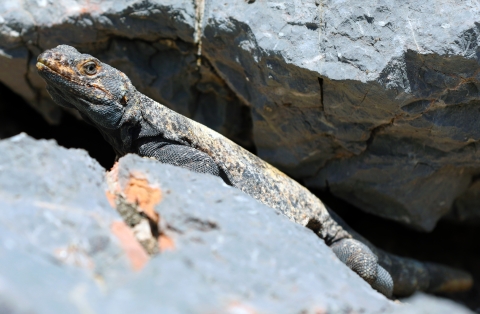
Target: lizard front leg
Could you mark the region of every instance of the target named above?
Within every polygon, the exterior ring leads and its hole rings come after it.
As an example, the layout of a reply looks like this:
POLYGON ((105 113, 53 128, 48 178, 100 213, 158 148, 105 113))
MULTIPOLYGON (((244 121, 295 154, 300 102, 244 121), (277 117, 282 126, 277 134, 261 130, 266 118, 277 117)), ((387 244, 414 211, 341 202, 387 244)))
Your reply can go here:
POLYGON ((140 156, 147 157, 152 157, 163 163, 169 164, 182 167, 198 173, 205 173, 220 177, 228 184, 231 185, 226 176, 223 175, 223 171, 208 154, 194 148, 159 138, 155 140, 151 140, 138 145, 137 152, 140 156))

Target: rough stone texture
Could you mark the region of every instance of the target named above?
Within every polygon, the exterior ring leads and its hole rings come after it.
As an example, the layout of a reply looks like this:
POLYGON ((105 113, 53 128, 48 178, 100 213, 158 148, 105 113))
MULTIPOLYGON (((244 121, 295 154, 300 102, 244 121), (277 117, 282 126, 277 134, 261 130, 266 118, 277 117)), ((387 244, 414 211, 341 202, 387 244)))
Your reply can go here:
POLYGON ((236 189, 225 185, 220 179, 131 155, 122 158, 116 168, 116 183, 122 190, 135 178, 162 192, 155 209, 159 215, 162 236, 170 239, 170 246, 138 268, 132 267, 132 251, 125 250, 125 236, 118 233, 119 216, 108 203, 106 193, 108 189, 103 169, 83 151, 62 149, 52 141, 36 141, 23 134, 0 142, 0 239, 0 313, 129 313, 133 312, 192 313, 340 313, 348 312, 391 313, 401 309, 409 309, 409 313, 417 313, 416 306, 399 306, 380 295, 336 258, 330 249, 309 230, 294 223, 236 189))
POLYGON ((2 295, 0 307, 20 311, 33 309, 38 313, 68 313, 73 305, 79 312, 90 310, 100 313, 152 312, 187 313, 202 309, 220 313, 256 310, 268 313, 290 313, 306 310, 323 309, 335 312, 342 309, 363 310, 373 313, 383 313, 395 306, 372 289, 338 260, 330 250, 310 231, 293 223, 239 191, 223 184, 218 178, 193 172, 130 155, 122 159, 118 167, 118 182, 122 187, 133 177, 147 179, 149 184, 162 190, 162 202, 155 208, 160 215, 165 234, 174 240, 174 249, 154 258, 139 274, 134 276, 118 243, 112 234, 110 225, 120 218, 107 201, 103 169, 83 151, 62 149, 50 141, 36 141, 23 134, 0 142, 0 204, 0 228, 2 242, 0 246, 0 288, 2 295), (329 298, 320 298, 328 293, 329 298))
POLYGON ((464 194, 479 172, 476 144, 480 137, 478 122, 478 27, 480 6, 474 1, 344 1, 319 0, 261 1, 98 1, 63 1, 53 7, 46 1, 24 1, 0 3, 0 81, 21 95, 51 121, 58 121, 60 112, 49 99, 33 68, 36 54, 63 42, 93 54, 126 72, 142 92, 188 116, 208 125, 244 145, 252 147, 252 133, 258 155, 314 188, 324 188, 369 212, 405 223, 422 230, 431 230, 438 219, 449 211, 457 197, 477 200, 473 193, 464 194), (198 68, 197 45, 200 37, 202 58, 198 68), (196 15, 202 28, 196 27, 196 15), (242 104, 250 106, 250 114, 242 104))
MULTIPOLYGON (((238 190, 224 184, 220 179, 213 176, 194 173, 150 160, 128 155, 120 160, 118 167, 118 181, 122 189, 131 181, 132 176, 138 179, 146 179, 151 186, 158 187, 162 192, 162 201, 156 206, 165 235, 173 240, 175 248, 152 260, 141 276, 144 285, 155 274, 159 279, 151 282, 144 290, 166 291, 163 299, 167 306, 175 307, 182 302, 183 313, 190 312, 197 308, 213 307, 219 313, 233 311, 234 307, 249 309, 253 312, 285 313, 310 312, 321 310, 334 313, 347 309, 370 312, 381 312, 393 308, 391 304, 374 292, 355 275, 351 275, 333 254, 331 250, 308 229, 292 223, 287 219, 238 190), (175 280, 181 277, 188 280, 193 287, 186 289, 184 280, 175 280), (179 296, 176 291, 182 291, 191 297, 179 296), (201 287, 202 293, 194 293, 201 287), (329 298, 323 298, 328 291, 329 298), (357 287, 353 292, 349 287, 357 287), (209 301, 204 304, 202 298, 209 301)), ((148 312, 150 308, 146 304, 143 310, 148 312)))
POLYGON ((93 304, 99 302, 102 290, 108 291, 126 280, 130 271, 129 261, 110 230, 112 224, 121 223, 121 219, 114 209, 109 205, 105 195, 104 169, 83 150, 69 150, 59 147, 52 141, 36 141, 24 134, 0 142, 0 291, 0 313, 72 313, 73 308, 82 313, 89 307, 86 300, 93 304))
POLYGON ((412 313, 412 308, 414 308, 415 313, 422 314, 441 313, 470 314, 475 313, 461 305, 452 301, 428 295, 422 293, 418 293, 408 298, 401 301, 406 305, 400 307, 394 311, 394 314, 407 314, 412 313))
POLYGON ((255 142, 260 156, 297 177, 306 178, 308 187, 329 188, 332 193, 370 212, 406 223, 420 229, 431 230, 438 219, 450 209, 455 198, 463 193, 478 170, 476 146, 478 139, 478 73, 477 38, 480 6, 474 1, 434 1, 430 2, 400 1, 298 1, 267 2, 212 2, 205 12, 204 53, 236 93, 252 107, 255 142))

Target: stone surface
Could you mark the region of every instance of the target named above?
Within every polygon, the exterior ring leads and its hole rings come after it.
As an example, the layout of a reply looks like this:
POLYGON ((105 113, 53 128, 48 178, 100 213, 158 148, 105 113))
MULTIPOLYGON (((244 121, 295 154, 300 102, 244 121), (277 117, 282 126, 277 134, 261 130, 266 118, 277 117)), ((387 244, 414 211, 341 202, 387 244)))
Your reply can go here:
POLYGON ((401 301, 405 304, 394 311, 395 314, 405 314, 412 313, 412 310, 419 314, 441 313, 450 314, 448 313, 463 314, 473 314, 473 312, 461 305, 452 301, 437 297, 420 293, 418 293, 408 298, 401 301))
POLYGON ((480 221, 480 211, 478 210, 480 207, 480 181, 475 180, 469 187, 462 195, 455 200, 453 211, 446 217, 448 218, 462 222, 460 223, 473 224, 478 224, 480 221))
POLYGON ((174 245, 139 268, 132 266, 131 251, 125 250, 125 240, 118 230, 119 216, 108 203, 103 169, 83 151, 62 149, 52 141, 36 141, 23 134, 0 142, 0 209, 0 231, 1 235, 0 252, 0 308, 19 312, 33 310, 37 313, 66 313, 75 307, 80 314, 88 310, 98 313, 155 312, 182 313, 204 311, 223 313, 239 311, 256 311, 268 313, 287 313, 325 309, 334 312, 346 309, 363 310, 373 313, 384 313, 395 305, 384 298, 338 260, 327 246, 309 230, 295 224, 236 189, 224 185, 220 179, 130 155, 120 160, 118 167, 118 184, 123 187, 133 177, 144 180, 161 192, 160 203, 154 207, 159 214, 164 235, 170 237, 174 245))
POLYGON ((102 291, 108 291, 121 284, 128 278, 128 274, 132 273, 128 258, 119 244, 119 240, 110 230, 113 225, 123 223, 115 210, 109 205, 105 195, 104 169, 83 150, 69 150, 59 147, 52 141, 37 141, 23 134, 0 142, 0 257, 0 313, 72 313, 72 309, 76 309, 78 313, 83 313, 102 298, 102 291))
POLYGON ((410 1, 297 1, 267 2, 211 1, 205 10, 203 52, 232 89, 251 106, 256 147, 259 155, 315 188, 327 188, 336 195, 369 212, 400 221, 423 230, 431 230, 439 218, 449 211, 456 197, 464 193, 478 169, 477 142, 479 138, 478 127, 478 26, 480 5, 470 1, 434 1, 430 3, 410 1))
POLYGON ((398 310, 409 309, 409 313, 417 313, 418 304, 400 306, 384 298, 337 259, 329 248, 309 230, 294 223, 236 189, 225 185, 220 179, 131 155, 121 158, 115 169, 115 182, 106 180, 103 169, 82 150, 68 150, 58 146, 52 141, 37 141, 23 134, 0 142, 0 239, 0 313, 129 313, 133 312, 192 313, 341 313, 345 312, 394 313, 398 310), (140 205, 146 208, 151 205, 157 213, 162 237, 169 242, 160 253, 136 267, 135 262, 142 258, 138 250, 139 244, 125 231, 126 226, 107 200, 107 190, 112 190, 112 184, 135 195, 140 205), (131 189, 132 178, 136 182, 148 182, 149 191, 157 191, 151 204, 139 188, 131 189))
POLYGON ((256 149, 258 155, 314 188, 328 189, 336 195, 371 213, 399 221, 422 230, 431 230, 438 219, 448 212, 457 197, 472 203, 479 199, 467 190, 479 173, 477 143, 480 138, 478 130, 478 27, 480 6, 475 1, 361 1, 301 0, 279 1, 101 1, 97 2, 64 0, 52 6, 46 1, 23 0, 0 2, 0 81, 22 96, 51 122, 59 121, 61 112, 51 101, 33 67, 37 53, 62 43, 72 45, 83 51, 91 53, 127 73, 139 90, 182 113, 210 126, 245 146, 256 149))
MULTIPOLYGON (((285 313, 320 310, 334 313, 346 309, 363 310, 368 312, 385 311, 392 308, 392 304, 358 280, 359 276, 353 275, 339 262, 330 249, 309 230, 297 225, 238 190, 225 185, 219 178, 195 173, 131 155, 120 159, 118 167, 118 181, 123 190, 134 178, 147 180, 151 186, 158 188, 162 191, 162 201, 155 207, 159 214, 164 235, 173 240, 174 247, 151 261, 139 279, 145 290, 164 291, 162 299, 166 306, 175 307, 182 303, 183 310, 178 312, 190 312, 202 308, 222 313, 238 308, 254 312, 285 313), (191 288, 185 287, 185 281, 177 278, 184 278, 190 282, 191 288), (190 297, 181 296, 175 291, 182 291, 190 297), (159 280, 146 282, 155 275, 159 280), (349 286, 358 287, 350 292, 349 286), (328 292, 329 298, 321 298, 328 292), (201 299, 209 300, 205 304, 201 299)), ((150 308, 146 304, 143 310, 148 312, 150 308)))

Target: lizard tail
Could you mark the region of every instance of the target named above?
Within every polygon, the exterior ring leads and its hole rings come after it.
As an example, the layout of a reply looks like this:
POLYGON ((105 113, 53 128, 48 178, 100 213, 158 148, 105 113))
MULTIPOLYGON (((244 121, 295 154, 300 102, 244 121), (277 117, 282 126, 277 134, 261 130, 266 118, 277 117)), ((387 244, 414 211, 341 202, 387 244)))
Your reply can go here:
POLYGON ((417 291, 423 291, 431 293, 450 292, 458 292, 467 290, 471 288, 473 284, 473 279, 471 275, 464 271, 435 263, 425 262, 421 262, 413 259, 397 256, 376 248, 374 251, 378 258, 379 264, 389 272, 392 277, 394 283, 393 294, 397 296, 407 296, 412 294, 417 291))

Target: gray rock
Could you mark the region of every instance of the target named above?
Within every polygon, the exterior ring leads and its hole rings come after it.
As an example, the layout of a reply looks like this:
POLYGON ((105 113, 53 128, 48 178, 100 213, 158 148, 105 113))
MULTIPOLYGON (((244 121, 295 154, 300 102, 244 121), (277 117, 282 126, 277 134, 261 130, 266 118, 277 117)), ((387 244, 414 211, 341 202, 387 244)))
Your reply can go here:
POLYGON ((314 188, 329 188, 332 193, 371 213, 399 221, 422 230, 431 230, 438 219, 448 212, 457 197, 472 199, 472 193, 465 194, 472 180, 479 173, 477 143, 480 138, 478 116, 478 29, 480 6, 473 2, 443 0, 427 2, 385 0, 381 2, 363 1, 229 1, 200 1, 197 8, 191 1, 103 1, 93 5, 86 1, 62 1, 53 6, 46 1, 23 1, 0 3, 0 81, 22 96, 51 122, 60 120, 60 109, 52 103, 34 69, 35 57, 41 51, 61 43, 71 45, 97 56, 126 72, 142 92, 186 115, 206 124, 246 146, 252 147, 252 135, 258 155, 314 188), (200 44, 202 57, 196 55, 200 44))
MULTIPOLYGON (((197 312, 199 308, 220 313, 234 312, 234 309, 264 313, 308 313, 323 310, 330 314, 348 310, 372 313, 389 311, 393 305, 363 282, 335 257, 332 251, 311 231, 293 223, 283 216, 253 199, 239 190, 225 185, 219 178, 204 174, 199 174, 132 155, 121 158, 118 167, 118 182, 123 190, 133 177, 144 179, 162 191, 162 200, 156 207, 166 235, 174 241, 175 249, 164 253, 153 259, 139 277, 132 285, 132 289, 122 291, 121 296, 134 294, 135 290, 154 291, 164 307, 178 313, 197 312)), ((146 301, 148 296, 144 296, 132 310, 143 304, 142 310, 148 312, 161 305, 146 301)))
POLYGON ((476 143, 479 139, 477 115, 478 111, 478 23, 480 17, 478 4, 460 1, 434 1, 430 3, 410 1, 319 1, 315 2, 298 0, 269 2, 211 1, 207 6, 204 22, 204 53, 231 88, 251 105, 255 142, 259 156, 300 178, 305 178, 308 186, 315 188, 328 188, 336 195, 369 212, 400 221, 423 230, 431 230, 438 219, 451 209, 453 201, 466 190, 473 175, 478 174, 476 143))
POLYGON ((220 179, 130 155, 121 159, 118 166, 118 186, 123 189, 132 177, 147 179, 150 185, 160 189, 163 199, 155 208, 160 215, 165 234, 174 241, 174 249, 154 257, 141 272, 135 273, 130 269, 127 257, 112 232, 112 224, 120 218, 107 201, 104 170, 83 151, 62 149, 52 141, 37 141, 23 134, 0 142, 0 207, 2 211, 0 218, 0 292, 0 307, 13 312, 58 313, 93 311, 99 313, 155 312, 182 313, 196 312, 200 309, 220 312, 251 311, 287 313, 322 309, 335 312, 348 309, 378 313, 394 308, 394 304, 384 298, 338 260, 331 251, 309 230, 297 225, 238 190, 225 185, 220 179))
POLYGON ((0 142, 0 257, 0 313, 198 313, 342 313, 346 312, 391 313, 409 308, 409 313, 421 313, 429 301, 412 301, 412 305, 399 306, 378 293, 336 258, 332 251, 311 231, 296 224, 238 190, 226 185, 218 178, 131 155, 122 158, 106 179, 102 168, 82 150, 65 149, 50 141, 37 141, 23 134, 0 142), (140 190, 130 189, 138 181, 146 182, 148 187, 161 193, 154 208, 160 216, 160 236, 168 240, 168 245, 160 244, 161 253, 144 262, 136 271, 132 270, 132 248, 125 250, 125 238, 116 233, 113 226, 119 223, 119 216, 107 201, 107 192, 122 191, 136 198, 139 204, 148 203, 149 196, 140 190))
POLYGON ((0 313, 71 313, 75 308, 82 313, 90 306, 85 300, 92 304, 98 303, 102 296, 102 292, 108 291, 123 283, 132 272, 127 256, 119 244, 119 240, 111 231, 113 224, 122 222, 117 212, 109 205, 105 195, 104 169, 84 151, 61 148, 52 141, 37 141, 22 134, 0 142, 0 240, 0 313))
POLYGON ((395 314, 406 314, 414 312, 420 314, 428 314, 432 313, 441 314, 472 314, 474 313, 467 308, 459 304, 452 301, 437 297, 420 293, 416 293, 416 294, 406 299, 403 299, 404 304, 393 312, 395 314))

